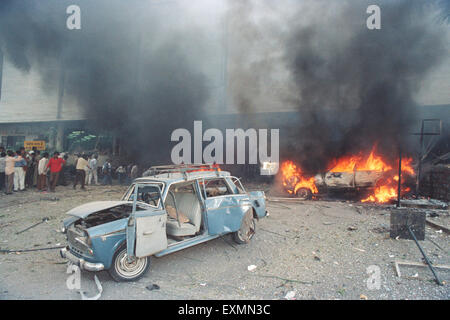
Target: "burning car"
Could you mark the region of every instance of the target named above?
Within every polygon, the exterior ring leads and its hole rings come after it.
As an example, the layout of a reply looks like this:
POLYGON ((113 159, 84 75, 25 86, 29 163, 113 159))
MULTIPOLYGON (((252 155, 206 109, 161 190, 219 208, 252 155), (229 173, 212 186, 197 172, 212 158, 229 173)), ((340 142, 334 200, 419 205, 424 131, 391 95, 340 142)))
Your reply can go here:
POLYGON ((230 233, 237 244, 249 243, 255 233, 257 220, 267 215, 264 191, 246 192, 239 179, 215 166, 195 165, 172 166, 153 167, 146 173, 150 175, 135 179, 120 201, 98 201, 85 204, 66 212, 70 217, 63 221, 63 231, 67 234, 68 246, 60 251, 62 257, 77 265, 82 269, 90 271, 108 270, 111 276, 117 281, 133 281, 143 276, 149 268, 151 256, 160 257, 216 238, 230 233))
MULTIPOLYGON (((366 202, 379 202, 383 203, 397 197, 398 187, 398 169, 387 163, 388 162, 375 152, 374 147, 368 156, 360 155, 362 154, 346 156, 336 159, 330 163, 329 168, 326 172, 317 174, 311 177, 307 177, 297 165, 292 161, 288 160, 281 164, 281 176, 283 188, 291 195, 295 195, 302 199, 311 199, 313 195, 328 191, 359 190, 369 190, 373 193, 361 201, 366 202)), ((402 174, 411 179, 415 174, 412 164, 412 158, 402 159, 402 174)), ((409 188, 403 185, 402 192, 408 192, 409 188)))

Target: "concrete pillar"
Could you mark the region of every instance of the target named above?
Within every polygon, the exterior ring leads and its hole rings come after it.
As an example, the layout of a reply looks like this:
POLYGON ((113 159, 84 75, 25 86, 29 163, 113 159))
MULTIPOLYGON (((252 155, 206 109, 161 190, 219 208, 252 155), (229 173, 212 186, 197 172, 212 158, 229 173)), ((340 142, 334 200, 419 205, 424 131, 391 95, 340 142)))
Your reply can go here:
POLYGON ((55 138, 55 142, 56 150, 61 152, 62 150, 63 152, 64 142, 64 123, 60 122, 57 124, 57 128, 55 138))
POLYGON ((120 156, 120 138, 115 135, 113 137, 113 141, 112 150, 113 156, 120 156))

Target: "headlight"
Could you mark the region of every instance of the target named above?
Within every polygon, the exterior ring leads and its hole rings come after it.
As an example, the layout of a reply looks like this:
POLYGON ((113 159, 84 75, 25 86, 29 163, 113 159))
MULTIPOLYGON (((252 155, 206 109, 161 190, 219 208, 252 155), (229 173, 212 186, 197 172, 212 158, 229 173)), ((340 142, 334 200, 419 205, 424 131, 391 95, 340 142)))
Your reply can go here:
POLYGON ((91 243, 91 239, 87 236, 83 237, 75 237, 75 240, 86 246, 90 247, 91 243))
POLYGON ((64 234, 65 234, 67 230, 66 229, 64 226, 61 228, 61 232, 64 234))

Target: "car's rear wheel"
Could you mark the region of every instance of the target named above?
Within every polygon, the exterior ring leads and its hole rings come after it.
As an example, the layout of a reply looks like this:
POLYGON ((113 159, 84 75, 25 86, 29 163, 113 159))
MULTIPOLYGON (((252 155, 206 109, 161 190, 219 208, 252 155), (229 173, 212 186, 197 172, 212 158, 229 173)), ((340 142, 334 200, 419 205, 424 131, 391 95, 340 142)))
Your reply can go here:
POLYGON ((245 214, 242 220, 241 226, 239 230, 233 233, 233 239, 236 243, 241 244, 245 244, 249 242, 252 238, 254 235, 256 231, 256 221, 254 217, 253 218, 253 213, 252 208, 245 213, 245 214))
POLYGON ((301 188, 297 190, 296 194, 297 198, 301 199, 302 200, 308 200, 312 198, 312 191, 308 188, 301 188))
POLYGON ((139 258, 135 257, 132 261, 128 261, 127 251, 126 246, 121 246, 114 255, 111 267, 108 271, 113 279, 119 282, 130 281, 135 281, 141 278, 148 270, 150 266, 150 257, 139 258))

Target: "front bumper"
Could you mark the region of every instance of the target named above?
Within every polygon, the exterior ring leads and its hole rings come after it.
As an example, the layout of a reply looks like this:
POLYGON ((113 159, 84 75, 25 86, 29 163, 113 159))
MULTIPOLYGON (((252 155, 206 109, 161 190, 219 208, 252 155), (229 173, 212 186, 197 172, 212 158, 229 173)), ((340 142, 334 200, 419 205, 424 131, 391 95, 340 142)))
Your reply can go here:
POLYGON ((78 257, 71 253, 68 249, 68 247, 60 249, 60 253, 61 257, 67 259, 74 264, 78 266, 83 270, 92 271, 99 271, 104 270, 104 265, 101 263, 94 263, 88 262, 83 259, 78 257))

